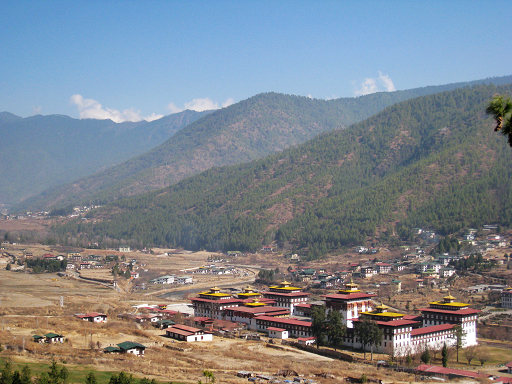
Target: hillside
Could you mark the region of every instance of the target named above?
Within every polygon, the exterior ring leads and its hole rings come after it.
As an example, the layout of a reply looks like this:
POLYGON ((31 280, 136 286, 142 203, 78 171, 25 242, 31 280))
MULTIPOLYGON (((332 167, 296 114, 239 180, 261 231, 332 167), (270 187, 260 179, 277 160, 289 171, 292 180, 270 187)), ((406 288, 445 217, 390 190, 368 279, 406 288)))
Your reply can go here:
POLYGON ((0 204, 16 204, 53 186, 71 181, 79 177, 85 176, 114 165, 146 151, 162 143, 186 125, 207 114, 190 111, 185 111, 178 114, 167 116, 152 122, 143 121, 135 123, 127 122, 117 124, 110 120, 76 119, 60 115, 41 116, 40 115, 24 118, 5 112, 0 113, 0 133, 3 145, 0 154, 0 194, 0 204))
POLYGON ((256 250, 266 243, 276 241, 282 246, 306 250, 312 258, 344 246, 364 243, 367 239, 388 238, 395 232, 406 237, 410 228, 420 226, 447 233, 469 226, 478 226, 484 223, 512 224, 512 201, 511 197, 512 153, 503 137, 493 132, 491 119, 484 113, 487 102, 496 92, 512 94, 512 85, 500 86, 488 85, 461 89, 418 98, 397 104, 370 118, 347 129, 325 133, 304 144, 247 164, 211 169, 165 189, 113 203, 90 214, 96 223, 73 222, 54 229, 55 236, 64 244, 70 236, 87 241, 97 241, 104 244, 109 239, 118 239, 136 246, 149 245, 170 245, 193 249, 256 250))
POLYGON ((188 126, 161 145, 150 151, 104 171, 69 184, 51 189, 19 206, 17 209, 38 208, 81 203, 90 203, 104 204, 123 197, 140 194, 164 187, 215 166, 232 165, 247 162, 304 142, 323 132, 345 127, 369 117, 398 102, 421 96, 458 88, 475 83, 492 83, 499 84, 512 82, 512 76, 471 82, 429 87, 403 91, 377 93, 356 98, 344 98, 327 101, 274 93, 260 94, 226 108, 218 110, 188 126))

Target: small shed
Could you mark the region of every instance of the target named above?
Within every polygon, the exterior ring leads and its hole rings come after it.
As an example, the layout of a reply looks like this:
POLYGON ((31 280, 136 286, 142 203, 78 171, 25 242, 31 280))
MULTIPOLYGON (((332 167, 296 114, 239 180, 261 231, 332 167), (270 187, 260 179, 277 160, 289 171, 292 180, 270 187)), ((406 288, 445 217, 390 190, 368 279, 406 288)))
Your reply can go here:
POLYGON ((119 347, 121 353, 131 353, 137 356, 143 356, 146 348, 144 345, 135 342, 127 341, 116 345, 119 347))
POLYGON ((107 322, 107 315, 102 313, 92 312, 84 314, 78 314, 75 316, 85 321, 94 322, 94 323, 107 322))
POLYGON ((44 336, 36 335, 31 336, 33 337, 34 342, 36 342, 42 344, 45 342, 45 338, 44 336))
POLYGON ((298 338, 297 340, 299 345, 307 346, 312 345, 316 343, 316 337, 308 337, 304 338, 298 338))
POLYGON ((120 353, 121 351, 119 347, 111 346, 104 348, 104 352, 107 353, 120 353))
POLYGON ((65 336, 54 333, 49 333, 44 335, 46 344, 47 343, 63 343, 64 341, 64 337, 65 336))
POLYGON ((287 330, 283 328, 272 327, 268 327, 267 329, 269 338, 286 339, 288 339, 289 335, 287 330))

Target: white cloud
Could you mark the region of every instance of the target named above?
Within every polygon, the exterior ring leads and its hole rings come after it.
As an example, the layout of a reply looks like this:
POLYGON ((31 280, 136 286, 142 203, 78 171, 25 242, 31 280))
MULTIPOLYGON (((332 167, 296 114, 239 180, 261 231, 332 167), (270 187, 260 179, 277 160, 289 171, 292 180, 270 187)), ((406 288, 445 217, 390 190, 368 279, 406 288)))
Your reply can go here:
POLYGON ((41 114, 42 108, 41 106, 34 106, 32 107, 33 113, 33 115, 37 115, 41 114))
POLYGON ((227 100, 222 103, 222 108, 225 108, 233 104, 234 104, 234 99, 232 98, 228 98, 227 100))
POLYGON ((159 115, 153 114, 145 117, 140 115, 139 111, 135 111, 134 109, 126 109, 121 112, 117 110, 108 108, 103 108, 101 104, 97 101, 92 99, 84 99, 80 94, 74 94, 70 99, 71 103, 77 106, 81 118, 104 119, 110 119, 117 123, 125 122, 126 121, 137 122, 142 120, 151 121, 161 118, 164 115, 159 115))
POLYGON ((194 99, 191 101, 187 103, 185 103, 185 109, 193 110, 194 111, 201 112, 207 110, 214 110, 219 108, 218 104, 217 102, 213 102, 210 98, 204 98, 200 99, 194 99))
POLYGON ((385 91, 389 92, 397 90, 396 89, 391 79, 388 75, 384 75, 379 70, 379 76, 376 78, 365 78, 358 88, 354 92, 356 96, 360 96, 369 94, 377 92, 385 91), (380 86, 384 87, 382 90, 380 86))
POLYGON ((393 83, 391 79, 388 75, 383 75, 379 70, 379 79, 383 84, 386 90, 386 91, 391 92, 396 90, 393 83))
MULTIPOLYGON (((168 104, 167 108, 171 113, 171 114, 180 112, 184 110, 191 110, 195 111, 200 112, 207 110, 215 110, 220 108, 218 102, 215 102, 209 98, 200 98, 198 99, 193 99, 192 101, 184 103, 184 108, 179 108, 172 102, 168 104)), ((228 107, 234 103, 234 98, 227 98, 222 104, 221 108, 228 107)))
POLYGON ((170 112, 171 114, 178 113, 183 111, 184 110, 179 108, 172 102, 168 104, 167 108, 170 112))

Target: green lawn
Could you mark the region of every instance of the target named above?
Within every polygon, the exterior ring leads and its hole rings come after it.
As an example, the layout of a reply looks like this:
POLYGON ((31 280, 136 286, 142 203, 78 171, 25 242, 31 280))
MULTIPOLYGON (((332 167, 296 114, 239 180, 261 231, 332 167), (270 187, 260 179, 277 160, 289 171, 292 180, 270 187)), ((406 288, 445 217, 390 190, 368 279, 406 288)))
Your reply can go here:
MULTIPOLYGON (((57 361, 59 368, 66 366, 69 372, 69 376, 66 382, 68 384, 84 384, 86 377, 89 372, 93 372, 95 374, 98 384, 108 384, 113 374, 117 374, 119 372, 111 371, 98 371, 90 366, 81 366, 64 364, 63 362, 57 361)), ((33 377, 49 371, 50 364, 27 362, 16 362, 15 356, 11 361, 13 370, 21 371, 25 365, 28 365, 31 371, 33 377)), ((7 359, 4 357, 0 357, 0 370, 3 368, 7 359)), ((135 382, 138 383, 139 379, 135 378, 135 382)), ((172 382, 178 384, 178 382, 172 382)))
MULTIPOLYGON (((485 353, 488 359, 483 366, 495 366, 506 363, 512 361, 512 349, 502 348, 497 347, 493 346, 482 345, 481 347, 485 350, 485 353)), ((464 353, 463 349, 459 351, 459 362, 457 363, 456 359, 456 355, 449 361, 448 366, 452 368, 466 369, 469 367, 477 367, 481 366, 480 361, 476 357, 469 365, 464 353)), ((432 364, 440 365, 442 364, 440 359, 433 359, 432 364)))

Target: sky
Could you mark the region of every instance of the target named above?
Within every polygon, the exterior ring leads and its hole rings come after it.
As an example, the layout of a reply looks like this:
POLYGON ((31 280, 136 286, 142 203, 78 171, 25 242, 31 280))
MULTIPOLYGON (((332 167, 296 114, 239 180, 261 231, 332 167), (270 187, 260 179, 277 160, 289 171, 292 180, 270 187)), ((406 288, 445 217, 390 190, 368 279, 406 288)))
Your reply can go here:
POLYGON ((274 92, 326 99, 353 97, 380 91, 390 91, 468 81, 512 74, 512 50, 506 39, 512 30, 509 20, 512 8, 512 1, 441 0, 367 1, 278 0, 272 1, 247 0, 219 1, 100 0, 77 1, 20 0, 3 2, 0 11, 0 109, 21 116, 60 114, 78 118, 110 118, 116 122, 150 120, 186 109, 201 110, 222 108, 263 92, 274 92))

